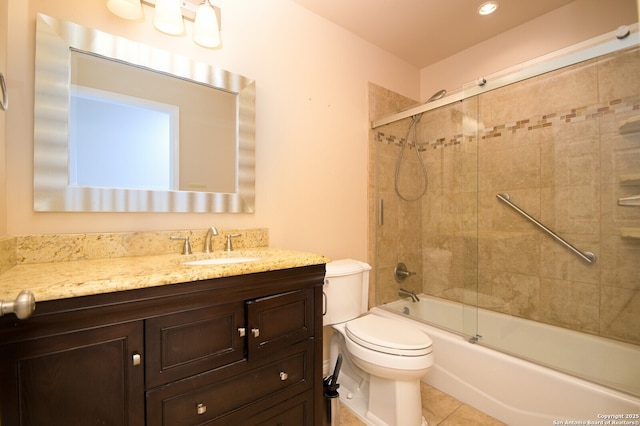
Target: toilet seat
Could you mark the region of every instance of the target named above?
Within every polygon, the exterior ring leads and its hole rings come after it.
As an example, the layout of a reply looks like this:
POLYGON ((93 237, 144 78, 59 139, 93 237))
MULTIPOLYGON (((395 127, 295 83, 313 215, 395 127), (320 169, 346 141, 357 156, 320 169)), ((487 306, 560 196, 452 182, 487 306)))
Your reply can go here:
POLYGON ((405 327, 400 323, 391 319, 374 315, 366 315, 345 323, 345 328, 346 336, 355 343, 365 348, 386 354, 413 357, 417 357, 427 355, 432 352, 432 341, 426 334, 415 328, 411 327, 405 327))

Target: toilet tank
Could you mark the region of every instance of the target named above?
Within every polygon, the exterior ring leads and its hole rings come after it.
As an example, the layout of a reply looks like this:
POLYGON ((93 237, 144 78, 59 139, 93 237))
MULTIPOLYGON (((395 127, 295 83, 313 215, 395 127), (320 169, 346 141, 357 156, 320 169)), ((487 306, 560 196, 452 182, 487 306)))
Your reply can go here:
POLYGON ((330 325, 344 322, 355 318, 368 311, 368 293, 370 264, 350 259, 334 260, 326 265, 326 271, 323 289, 325 308, 325 312, 323 316, 323 325, 330 325))

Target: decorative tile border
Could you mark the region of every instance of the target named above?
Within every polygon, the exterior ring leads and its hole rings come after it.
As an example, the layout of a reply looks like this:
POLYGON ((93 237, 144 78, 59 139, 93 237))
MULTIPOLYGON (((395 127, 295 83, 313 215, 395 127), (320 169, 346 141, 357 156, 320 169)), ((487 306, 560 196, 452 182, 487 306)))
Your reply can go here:
MULTIPOLYGON (((537 130, 559 125, 597 119, 609 115, 635 111, 640 111, 640 96, 632 96, 625 98, 612 100, 607 102, 573 108, 566 110, 523 119, 517 121, 484 128, 479 130, 478 137, 485 141, 505 135, 537 130)), ((450 137, 443 137, 417 143, 421 152, 434 149, 440 149, 475 141, 477 137, 458 134, 450 137)), ((374 137, 376 142, 389 145, 402 146, 406 139, 392 134, 388 134, 382 131, 376 131, 374 137)), ((410 141, 409 148, 415 148, 416 144, 410 141)))
MULTIPOLYGON (((462 135, 455 135, 450 138, 438 138, 431 141, 427 141, 426 143, 417 143, 421 152, 431 149, 441 149, 460 144, 464 142, 469 142, 475 139, 475 138, 462 135)), ((400 147, 405 143, 406 139, 403 137, 398 137, 394 135, 386 134, 380 131, 375 131, 375 141, 389 145, 394 145, 400 147)), ((410 142, 409 147, 414 149, 416 144, 414 142, 410 142)))
POLYGON ((597 119, 607 115, 616 114, 633 111, 640 111, 640 96, 633 96, 626 98, 612 100, 604 103, 574 108, 560 112, 552 113, 521 120, 516 122, 485 128, 480 137, 484 140, 502 136, 506 132, 513 134, 518 132, 531 131, 559 125, 567 123, 572 123, 597 119))

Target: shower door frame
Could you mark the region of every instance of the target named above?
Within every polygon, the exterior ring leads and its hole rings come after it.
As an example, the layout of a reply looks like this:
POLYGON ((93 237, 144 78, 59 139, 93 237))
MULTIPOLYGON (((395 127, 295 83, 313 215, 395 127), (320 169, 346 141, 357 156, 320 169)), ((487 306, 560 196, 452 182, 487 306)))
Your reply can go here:
POLYGON ((522 63, 516 66, 510 67, 490 75, 480 77, 475 81, 467 84, 459 91, 453 92, 441 99, 411 108, 373 120, 371 124, 371 130, 415 115, 463 100, 470 97, 552 71, 635 46, 640 45, 640 24, 636 23, 629 26, 629 35, 621 39, 617 38, 617 31, 613 31, 585 41, 522 63))

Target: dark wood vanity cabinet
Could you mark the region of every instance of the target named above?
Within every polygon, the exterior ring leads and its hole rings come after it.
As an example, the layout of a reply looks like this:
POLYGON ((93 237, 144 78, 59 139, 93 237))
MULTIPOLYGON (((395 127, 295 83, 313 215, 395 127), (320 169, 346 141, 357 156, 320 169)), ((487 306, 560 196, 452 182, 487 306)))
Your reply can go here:
POLYGON ((142 368, 132 361, 142 356, 142 323, 134 322, 69 333, 64 333, 41 337, 1 347, 2 369, 0 394, 1 398, 1 425, 78 425, 83 424, 108 425, 144 425, 144 400, 142 396, 144 377, 142 368))
POLYGON ((7 317, 0 318, 0 406, 1 425, 274 425, 321 425, 322 395, 322 289, 324 264, 298 268, 41 303, 32 318, 22 321, 7 317))

